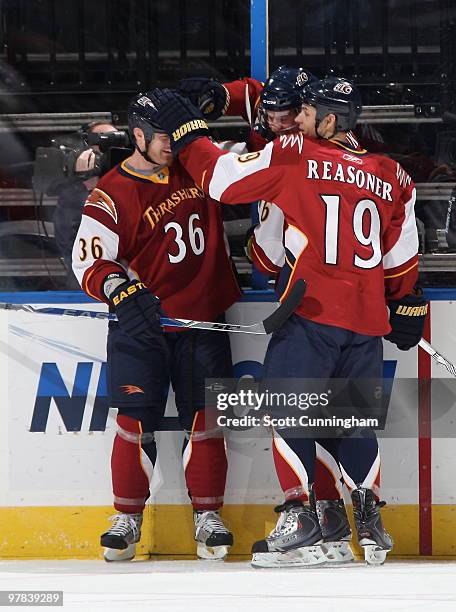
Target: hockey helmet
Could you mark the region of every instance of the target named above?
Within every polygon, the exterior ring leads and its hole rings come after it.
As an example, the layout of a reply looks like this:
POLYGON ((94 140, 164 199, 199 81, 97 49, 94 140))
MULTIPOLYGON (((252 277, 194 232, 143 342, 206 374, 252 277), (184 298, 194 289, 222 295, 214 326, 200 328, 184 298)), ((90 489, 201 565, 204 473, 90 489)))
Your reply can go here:
POLYGON ((279 66, 266 81, 260 97, 260 105, 263 110, 278 111, 301 107, 301 99, 300 94, 303 87, 312 82, 317 81, 316 77, 303 68, 293 68, 285 66, 279 66))
POLYGON ((133 143, 135 143, 135 139, 133 131, 135 127, 139 128, 143 131, 146 142, 150 142, 152 140, 155 133, 165 133, 156 122, 155 118, 157 110, 153 104, 147 93, 138 93, 129 103, 127 114, 128 114, 128 126, 131 139, 133 143))
POLYGON ((304 87, 302 91, 302 103, 307 104, 316 108, 316 122, 317 126, 327 114, 334 114, 337 118, 336 131, 348 131, 354 128, 362 109, 361 97, 359 91, 353 83, 343 78, 335 77, 331 77, 322 80, 313 82, 304 87))

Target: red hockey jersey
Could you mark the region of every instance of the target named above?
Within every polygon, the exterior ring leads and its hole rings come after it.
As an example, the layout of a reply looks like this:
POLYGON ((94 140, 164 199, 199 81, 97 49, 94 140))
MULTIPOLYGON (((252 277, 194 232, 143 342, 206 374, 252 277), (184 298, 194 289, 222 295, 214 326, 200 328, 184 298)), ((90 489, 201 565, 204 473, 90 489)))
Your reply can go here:
POLYGON ((103 280, 111 272, 127 271, 132 278, 136 276, 161 300, 164 312, 171 317, 213 320, 238 299, 240 293, 229 256, 218 202, 206 203, 209 199, 176 160, 170 168, 164 168, 158 173, 146 177, 129 169, 124 162, 102 177, 86 201, 80 226, 73 250, 73 269, 84 291, 99 300, 108 302, 103 293, 103 280))
POLYGON ((308 284, 307 294, 296 312, 305 318, 369 335, 386 335, 390 330, 385 297, 398 298, 410 293, 417 279, 418 239, 414 214, 415 188, 410 178, 396 161, 363 150, 352 149, 345 143, 324 140, 304 139, 301 133, 280 137, 260 151, 239 156, 233 153, 222 153, 206 138, 198 139, 183 149, 179 158, 198 184, 214 198, 225 203, 238 203, 260 198, 276 204, 283 212, 286 224, 284 239, 286 262, 291 272, 284 294, 296 278, 304 278, 308 284))
MULTIPOLYGON (((247 77, 245 78, 223 84, 228 93, 228 105, 225 114, 232 116, 242 116, 249 124, 253 128, 256 121, 260 100, 260 96, 264 83, 251 78, 247 77)), ((267 141, 255 131, 252 128, 248 136, 247 147, 248 151, 255 151, 263 149, 267 141)))

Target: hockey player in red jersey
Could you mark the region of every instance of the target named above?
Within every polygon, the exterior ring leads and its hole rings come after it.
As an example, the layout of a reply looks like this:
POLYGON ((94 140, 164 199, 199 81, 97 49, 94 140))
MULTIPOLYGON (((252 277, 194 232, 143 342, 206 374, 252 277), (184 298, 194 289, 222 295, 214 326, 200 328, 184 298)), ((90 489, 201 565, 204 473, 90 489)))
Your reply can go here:
MULTIPOLYGON (((417 281, 418 241, 414 215, 415 189, 410 177, 391 159, 369 153, 353 144, 350 134, 361 111, 360 97, 354 85, 343 79, 330 78, 310 85, 305 90, 302 109, 296 120, 304 133, 294 137, 283 136, 267 145, 262 151, 240 156, 221 152, 207 138, 209 131, 202 121, 201 113, 189 102, 174 92, 155 90, 151 94, 157 119, 170 136, 173 150, 201 188, 217 200, 233 204, 259 198, 273 202, 282 210, 287 224, 284 241, 287 258, 281 273, 282 300, 295 278, 304 278, 307 283, 307 292, 296 312, 270 340, 265 361, 265 378, 359 379, 363 377, 380 380, 382 376, 382 336, 393 342, 405 351, 419 343, 427 310, 427 301, 414 290, 417 281)), ((311 493, 314 479, 315 444, 313 440, 296 437, 296 430, 280 429, 282 444, 298 457, 303 467, 302 478, 310 503, 292 502, 279 507, 280 517, 271 535, 253 545, 253 564, 260 566, 312 564, 325 561, 320 547, 322 536, 311 493)), ((382 563, 392 546, 392 539, 383 527, 378 503, 373 490, 379 465, 378 444, 373 430, 363 429, 338 438, 337 455, 345 483, 351 492, 358 538, 368 563, 382 563)))
MULTIPOLYGON (((222 84, 215 80, 195 77, 180 81, 179 91, 186 95, 198 106, 205 116, 215 120, 222 115, 241 115, 252 127, 244 150, 239 150, 238 144, 231 148, 229 143, 223 143, 225 148, 240 153, 261 150, 268 142, 279 136, 296 134, 300 129, 295 119, 301 110, 301 95, 304 86, 317 80, 307 69, 279 66, 263 84, 255 79, 247 78, 222 84)), ((316 444, 315 484, 316 502, 324 540, 324 547, 328 562, 343 563, 354 559, 350 546, 351 530, 343 500, 342 476, 334 456, 335 446, 330 439, 323 444, 316 444)), ((261 201, 258 205, 259 224, 249 231, 246 251, 253 264, 263 273, 277 278, 286 260, 285 248, 283 243, 285 226, 284 216, 280 208, 270 202, 261 201)), ((293 457, 284 458, 279 448, 279 438, 273 438, 273 455, 276 468, 282 482, 286 501, 306 498, 299 475, 300 471, 293 457)), ((379 472, 375 489, 377 491, 380 480, 379 472)))
MULTIPOLYGON (((323 538, 323 548, 327 562, 336 564, 351 562, 354 558, 350 545, 352 534, 344 502, 344 492, 343 479, 337 460, 337 446, 332 439, 319 440, 316 444, 315 480, 314 485, 317 511, 323 538)), ((259 214, 259 222, 250 234, 247 247, 249 257, 257 268, 274 279, 280 286, 281 278, 280 274, 286 263, 287 257, 284 242, 284 237, 287 227, 282 210, 273 203, 262 201, 258 204, 259 214)), ((273 436, 273 456, 277 474, 281 483, 286 502, 307 499, 307 494, 302 482, 300 465, 295 456, 284 449, 280 436, 273 436)), ((380 485, 380 471, 379 469, 372 489, 377 493, 380 485)))
POLYGON ((240 294, 227 250, 219 204, 210 200, 173 156, 168 137, 150 117, 151 103, 147 95, 138 94, 128 107, 129 130, 136 149, 130 157, 103 176, 85 203, 81 224, 73 249, 73 269, 82 287, 87 294, 108 304, 117 315, 119 321, 108 325, 108 384, 112 405, 118 409, 117 426, 111 461, 115 514, 113 526, 100 537, 107 561, 132 559, 140 536, 143 510, 149 494, 149 484, 157 453, 155 435, 164 413, 169 382, 173 385, 180 422, 186 433, 183 456, 186 483, 194 511, 195 533, 199 556, 224 556, 233 539, 218 513, 223 501, 227 467, 223 435, 206 428, 204 416, 204 379, 208 377, 230 377, 232 363, 228 336, 201 330, 162 331, 159 321, 161 309, 170 317, 218 321, 240 294))
POLYGON ((179 83, 179 91, 201 109, 205 119, 215 120, 222 116, 241 116, 252 128, 247 139, 246 151, 255 151, 263 149, 267 142, 282 134, 298 131, 295 119, 301 109, 300 93, 304 84, 316 81, 316 77, 304 68, 279 66, 264 83, 249 77, 222 84, 214 79, 195 77, 184 79, 179 83))

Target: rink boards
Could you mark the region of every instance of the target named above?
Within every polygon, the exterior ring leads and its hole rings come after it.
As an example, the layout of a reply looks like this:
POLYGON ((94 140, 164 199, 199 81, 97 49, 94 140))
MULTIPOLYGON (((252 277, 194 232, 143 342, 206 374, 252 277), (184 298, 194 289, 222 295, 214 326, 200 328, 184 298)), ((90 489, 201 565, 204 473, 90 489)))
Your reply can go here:
MULTIPOLYGON (((0 538, 0 558, 63 557, 93 558, 99 556, 98 539, 112 513, 109 459, 115 428, 115 412, 109 409, 106 396, 105 371, 106 322, 0 311, 0 390, 2 403, 0 435, 0 516, 7 527, 0 538)), ((416 409, 416 422, 409 437, 380 440, 382 455, 382 498, 389 502, 384 511, 385 521, 395 540, 395 554, 408 556, 425 555, 456 556, 456 455, 451 426, 456 419, 456 408, 451 401, 446 408, 449 437, 429 437, 432 426, 427 423, 434 397, 421 393, 416 409)), ((228 436, 229 470, 224 515, 235 535, 234 553, 247 554, 253 541, 270 529, 275 521, 272 507, 282 499, 272 463, 269 437, 266 431, 264 437, 228 436)), ((175 430, 158 433, 159 459, 154 475, 151 497, 139 552, 174 555, 193 554, 192 521, 180 463, 182 432, 175 430)), ((456 361, 456 305, 450 292, 436 291, 431 305, 430 336, 432 344, 450 359, 456 361)), ((431 362, 426 354, 414 350, 404 353, 385 342, 385 361, 394 368, 394 378, 449 378, 449 373, 431 362)), ((238 376, 259 374, 267 343, 266 337, 232 334, 231 339, 235 369, 238 376)), ((228 320, 248 324, 262 319, 276 306, 271 301, 244 301, 231 308, 228 320)), ((58 304, 63 307, 101 309, 105 307, 68 296, 68 302, 58 304)), ((170 392, 164 429, 176 429, 174 400, 170 392)), ((14 300, 43 305, 43 294, 16 294, 14 300)), ((51 293, 46 304, 57 305, 57 295, 51 293)), ((11 301, 14 297, 0 294, 0 301, 11 301)))

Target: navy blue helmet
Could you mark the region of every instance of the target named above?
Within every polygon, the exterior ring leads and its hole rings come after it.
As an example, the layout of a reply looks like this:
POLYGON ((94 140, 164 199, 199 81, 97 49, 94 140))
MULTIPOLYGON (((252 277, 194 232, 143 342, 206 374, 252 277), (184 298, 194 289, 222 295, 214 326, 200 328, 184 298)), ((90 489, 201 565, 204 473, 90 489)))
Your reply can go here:
POLYGON ((359 91, 353 83, 343 78, 335 77, 331 77, 310 83, 302 90, 302 103, 307 104, 316 108, 316 124, 318 125, 327 114, 334 114, 337 118, 336 131, 348 131, 354 128, 362 110, 362 106, 361 97, 359 91))
MULTIPOLYGON (((302 90, 307 84, 319 80, 308 71, 302 68, 293 68, 285 66, 279 66, 266 81, 260 97, 257 122, 254 129, 262 136, 268 140, 274 139, 277 135, 270 129, 266 115, 267 110, 275 112, 281 111, 294 110, 297 116, 302 103, 301 98, 302 90)), ((288 131, 296 127, 292 125, 282 131, 288 131)))
POLYGON ((128 116, 128 126, 131 139, 134 144, 135 142, 133 131, 135 127, 139 128, 143 131, 146 142, 150 142, 157 131, 163 133, 163 130, 157 124, 155 119, 156 109, 154 106, 147 93, 139 93, 130 101, 127 112, 128 116))
POLYGON ((301 105, 301 91, 307 84, 318 80, 317 78, 308 71, 303 68, 293 68, 285 66, 279 66, 266 81, 260 97, 260 105, 263 110, 267 110, 276 111, 296 108, 297 110, 301 105))

